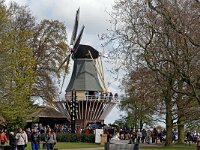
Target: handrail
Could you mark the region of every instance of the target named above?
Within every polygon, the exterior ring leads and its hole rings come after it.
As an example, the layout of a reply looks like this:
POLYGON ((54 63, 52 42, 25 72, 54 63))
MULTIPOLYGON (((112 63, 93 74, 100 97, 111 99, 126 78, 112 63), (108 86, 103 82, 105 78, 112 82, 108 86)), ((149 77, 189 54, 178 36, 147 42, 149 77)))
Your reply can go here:
MULTIPOLYGON (((117 101, 118 99, 118 97, 110 96, 104 96, 90 95, 87 95, 83 96, 79 97, 81 96, 77 96, 77 100, 86 100, 90 101, 91 100, 106 101, 114 101, 112 100, 117 101)), ((71 95, 67 95, 65 96, 66 100, 71 100, 71 95)))

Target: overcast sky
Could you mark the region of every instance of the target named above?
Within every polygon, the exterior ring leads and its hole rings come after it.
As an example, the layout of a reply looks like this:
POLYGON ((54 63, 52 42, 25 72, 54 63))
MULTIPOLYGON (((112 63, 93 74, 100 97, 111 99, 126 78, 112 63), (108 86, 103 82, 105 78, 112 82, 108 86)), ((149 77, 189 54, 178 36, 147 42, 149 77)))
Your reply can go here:
MULTIPOLYGON (((109 20, 109 16, 107 12, 111 11, 114 0, 12 0, 17 2, 19 4, 23 5, 27 5, 30 9, 33 15, 36 17, 37 21, 44 19, 53 19, 58 20, 62 22, 66 25, 68 37, 68 42, 70 39, 73 26, 76 11, 80 6, 79 26, 79 30, 83 24, 85 28, 81 42, 82 44, 86 44, 90 45, 99 51, 103 52, 101 45, 101 41, 99 40, 98 35, 106 32, 110 25, 108 21, 109 20)), ((102 59, 103 61, 105 73, 105 80, 107 85, 109 85, 108 89, 114 93, 120 93, 119 87, 119 82, 115 81, 112 77, 113 75, 109 73, 110 68, 111 64, 105 64, 106 59, 102 59), (108 84, 108 80, 111 83, 111 84, 108 84)), ((118 109, 114 108, 105 120, 105 123, 112 123, 119 118, 120 113, 118 109)), ((11 0, 5 0, 8 5, 11 0)), ((66 80, 66 87, 69 81, 70 80, 66 80)), ((71 77, 68 75, 68 79, 71 77)))

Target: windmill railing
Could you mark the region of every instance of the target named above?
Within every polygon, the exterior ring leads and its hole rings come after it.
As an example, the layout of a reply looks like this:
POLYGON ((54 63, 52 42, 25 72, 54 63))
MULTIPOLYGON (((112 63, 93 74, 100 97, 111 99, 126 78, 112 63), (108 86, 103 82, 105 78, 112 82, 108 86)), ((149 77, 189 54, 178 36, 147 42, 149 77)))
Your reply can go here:
MULTIPOLYGON (((76 118, 79 120, 104 120, 105 118, 116 105, 119 104, 119 100, 118 97, 111 96, 107 96, 89 95, 78 95, 76 98, 77 104, 76 102, 77 108, 76 106, 77 110, 76 118)), ((66 94, 65 99, 59 101, 55 101, 54 104, 58 111, 59 111, 66 115, 69 121, 71 119, 70 112, 71 112, 71 108, 70 106, 72 103, 72 99, 71 95, 67 95, 66 94)))
MULTIPOLYGON (((83 96, 77 96, 76 100, 79 101, 84 101, 82 100, 87 101, 101 101, 104 102, 102 101, 107 102, 111 102, 118 103, 119 100, 118 97, 110 96, 104 96, 90 95, 87 95, 83 96)), ((71 101, 71 95, 66 95, 65 97, 67 101, 71 101)))

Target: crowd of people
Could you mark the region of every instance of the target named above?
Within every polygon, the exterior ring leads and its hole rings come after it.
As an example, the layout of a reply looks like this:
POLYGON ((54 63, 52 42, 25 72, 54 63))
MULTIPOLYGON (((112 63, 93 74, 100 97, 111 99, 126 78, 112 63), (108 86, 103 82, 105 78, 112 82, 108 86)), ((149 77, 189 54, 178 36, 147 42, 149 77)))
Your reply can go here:
POLYGON ((40 146, 40 143, 43 142, 43 144, 45 144, 46 149, 49 150, 53 150, 55 145, 57 141, 55 132, 48 126, 46 132, 42 134, 45 134, 45 139, 42 141, 41 137, 41 133, 39 129, 38 131, 38 128, 33 128, 31 131, 27 130, 26 131, 19 127, 16 133, 12 132, 8 132, 7 130, 0 129, 0 146, 2 146, 9 145, 9 149, 12 150, 25 150, 29 141, 31 142, 31 146, 32 150, 39 150, 40 146))
POLYGON ((198 139, 199 137, 200 139, 200 132, 194 131, 192 131, 188 130, 186 134, 187 140, 188 142, 192 142, 195 143, 198 139))
MULTIPOLYGON (((113 139, 116 140, 130 140, 134 143, 146 143, 148 144, 153 143, 157 144, 158 143, 165 143, 166 139, 166 129, 163 129, 159 130, 155 128, 151 129, 133 130, 128 130, 120 129, 120 131, 115 133, 110 134, 109 130, 105 130, 107 131, 105 132, 108 136, 108 140, 106 141, 109 141, 113 139)), ((185 135, 185 141, 189 141, 195 143, 196 143, 198 138, 200 138, 200 133, 199 133, 195 131, 187 131, 185 135)), ((173 143, 177 141, 178 139, 178 131, 175 129, 173 129, 171 133, 173 143)))
MULTIPOLYGON (((53 128, 52 129, 49 125, 45 126, 41 125, 43 124, 36 124, 31 128, 33 129, 28 128, 25 130, 21 129, 23 128, 18 128, 17 132, 13 132, 9 131, 9 132, 5 129, 0 129, 0 147, 5 145, 9 145, 10 146, 10 150, 25 150, 26 146, 27 146, 28 142, 31 142, 31 146, 32 150, 39 150, 41 144, 39 143, 43 143, 43 149, 44 147, 48 150, 53 150, 55 145, 57 141, 56 138, 56 134, 59 133, 63 133, 70 132, 68 127, 64 124, 55 124, 53 128), (43 135, 44 139, 41 138, 41 135, 43 135)), ((104 129, 104 133, 107 134, 107 142, 108 142, 113 139, 118 140, 130 140, 134 143, 149 143, 147 144, 153 143, 157 144, 158 143, 164 143, 166 139, 166 131, 165 129, 157 130, 156 128, 150 129, 134 130, 118 129, 111 127, 104 129)), ((195 143, 200 136, 200 133, 199 133, 195 131, 187 131, 186 134, 186 141, 190 141, 195 143)), ((79 133, 91 134, 95 134, 95 129, 89 127, 85 129, 80 131, 79 133)), ((176 129, 172 129, 172 142, 174 142, 178 140, 178 133, 176 129)))

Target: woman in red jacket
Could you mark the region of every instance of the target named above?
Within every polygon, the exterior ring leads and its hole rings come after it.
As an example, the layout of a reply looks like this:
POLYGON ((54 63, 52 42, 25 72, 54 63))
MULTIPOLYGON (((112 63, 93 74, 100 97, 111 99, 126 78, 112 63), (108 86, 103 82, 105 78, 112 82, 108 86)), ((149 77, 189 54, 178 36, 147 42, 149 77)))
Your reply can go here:
POLYGON ((8 140, 5 134, 1 128, 0 131, 0 145, 4 145, 6 141, 7 144, 8 142, 8 140))

